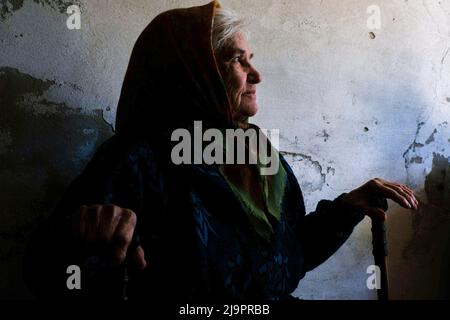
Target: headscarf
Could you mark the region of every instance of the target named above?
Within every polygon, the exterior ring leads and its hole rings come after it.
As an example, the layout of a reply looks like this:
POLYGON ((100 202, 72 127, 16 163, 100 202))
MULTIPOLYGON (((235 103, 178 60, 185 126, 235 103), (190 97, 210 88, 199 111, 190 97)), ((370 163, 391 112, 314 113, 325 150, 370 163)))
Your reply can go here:
MULTIPOLYGON (((118 106, 116 120, 116 134, 131 137, 144 137, 153 141, 160 145, 169 144, 172 131, 178 128, 192 129, 195 121, 202 121, 203 129, 214 128, 221 130, 229 128, 237 129, 237 124, 233 123, 230 104, 223 80, 220 74, 212 46, 212 29, 215 12, 221 6, 216 0, 206 5, 167 11, 160 14, 148 25, 139 37, 134 47, 124 81, 118 106)), ((268 241, 274 232, 270 217, 280 220, 282 203, 286 181, 286 173, 280 162, 278 173, 266 177, 260 174, 261 162, 257 164, 220 164, 220 172, 242 205, 250 223, 259 235, 268 241)), ((271 152, 276 152, 268 141, 271 152)), ((249 126, 254 129, 259 130, 254 124, 249 126)))

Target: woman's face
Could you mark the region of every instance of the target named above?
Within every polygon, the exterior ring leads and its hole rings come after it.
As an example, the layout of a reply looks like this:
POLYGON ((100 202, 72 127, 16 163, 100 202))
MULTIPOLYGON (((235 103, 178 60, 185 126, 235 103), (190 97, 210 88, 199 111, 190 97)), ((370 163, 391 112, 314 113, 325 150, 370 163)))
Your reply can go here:
POLYGON ((219 69, 224 80, 227 92, 232 108, 232 112, 233 120, 238 123, 244 122, 250 117, 255 115, 258 110, 256 95, 256 85, 261 82, 261 77, 259 73, 253 66, 251 62, 253 55, 250 50, 247 40, 243 34, 239 33, 231 40, 229 45, 217 58, 219 69))

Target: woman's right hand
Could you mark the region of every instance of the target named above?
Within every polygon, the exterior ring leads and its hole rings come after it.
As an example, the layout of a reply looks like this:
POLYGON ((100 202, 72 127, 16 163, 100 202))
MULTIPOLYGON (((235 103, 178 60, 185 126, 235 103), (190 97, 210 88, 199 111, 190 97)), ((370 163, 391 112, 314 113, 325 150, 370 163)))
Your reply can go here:
POLYGON ((112 205, 94 205, 90 206, 81 206, 75 217, 74 226, 74 235, 88 245, 94 245, 101 244, 106 245, 112 256, 118 263, 123 263, 127 255, 137 268, 143 270, 146 266, 144 251, 141 246, 129 248, 132 241, 134 231, 136 226, 137 216, 132 210, 112 205))

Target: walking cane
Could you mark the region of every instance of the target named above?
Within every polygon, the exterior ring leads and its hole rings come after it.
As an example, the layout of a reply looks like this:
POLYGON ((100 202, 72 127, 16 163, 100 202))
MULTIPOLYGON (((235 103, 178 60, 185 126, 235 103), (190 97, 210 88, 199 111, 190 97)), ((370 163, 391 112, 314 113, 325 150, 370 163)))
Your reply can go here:
MULTIPOLYGON (((124 301, 128 301, 129 299, 129 269, 128 256, 123 263, 122 272, 122 285, 121 300, 124 301)), ((129 251, 133 250, 139 247, 140 245, 140 240, 139 236, 135 233, 134 232, 132 239, 132 240, 128 248, 129 251)))
MULTIPOLYGON (((384 301, 389 300, 388 274, 387 267, 388 246, 386 234, 386 229, 384 221, 379 218, 374 217, 371 219, 372 225, 372 239, 373 253, 375 265, 379 267, 380 273, 380 277, 379 282, 380 287, 377 290, 378 300, 384 301)), ((387 212, 388 207, 386 199, 382 199, 382 201, 379 201, 378 206, 387 212)))

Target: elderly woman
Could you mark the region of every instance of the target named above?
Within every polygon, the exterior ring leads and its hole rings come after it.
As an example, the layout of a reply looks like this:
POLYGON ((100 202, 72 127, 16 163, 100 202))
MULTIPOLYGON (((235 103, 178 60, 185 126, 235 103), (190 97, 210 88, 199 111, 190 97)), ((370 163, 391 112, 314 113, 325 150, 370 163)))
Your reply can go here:
POLYGON ((186 301, 235 299, 279 300, 288 299, 306 273, 321 264, 339 248, 366 214, 375 219, 384 219, 384 213, 375 200, 390 198, 407 208, 417 208, 417 202, 412 191, 404 185, 375 179, 333 201, 321 200, 314 212, 306 215, 301 191, 292 170, 282 156, 277 154, 281 164, 274 175, 261 175, 261 163, 223 164, 200 163, 175 165, 170 156, 174 144, 171 138, 175 129, 195 130, 193 121, 201 121, 203 128, 260 130, 247 122, 258 111, 256 88, 262 77, 252 64, 253 55, 239 19, 213 2, 203 6, 168 11, 157 16, 141 34, 134 48, 124 82, 117 111, 116 134, 100 147, 82 174, 73 182, 48 222, 37 231, 29 247, 26 264, 28 284, 38 293, 45 296, 128 298, 175 299, 186 301), (76 265, 81 268, 81 290, 69 290, 67 286, 67 266, 76 265))

